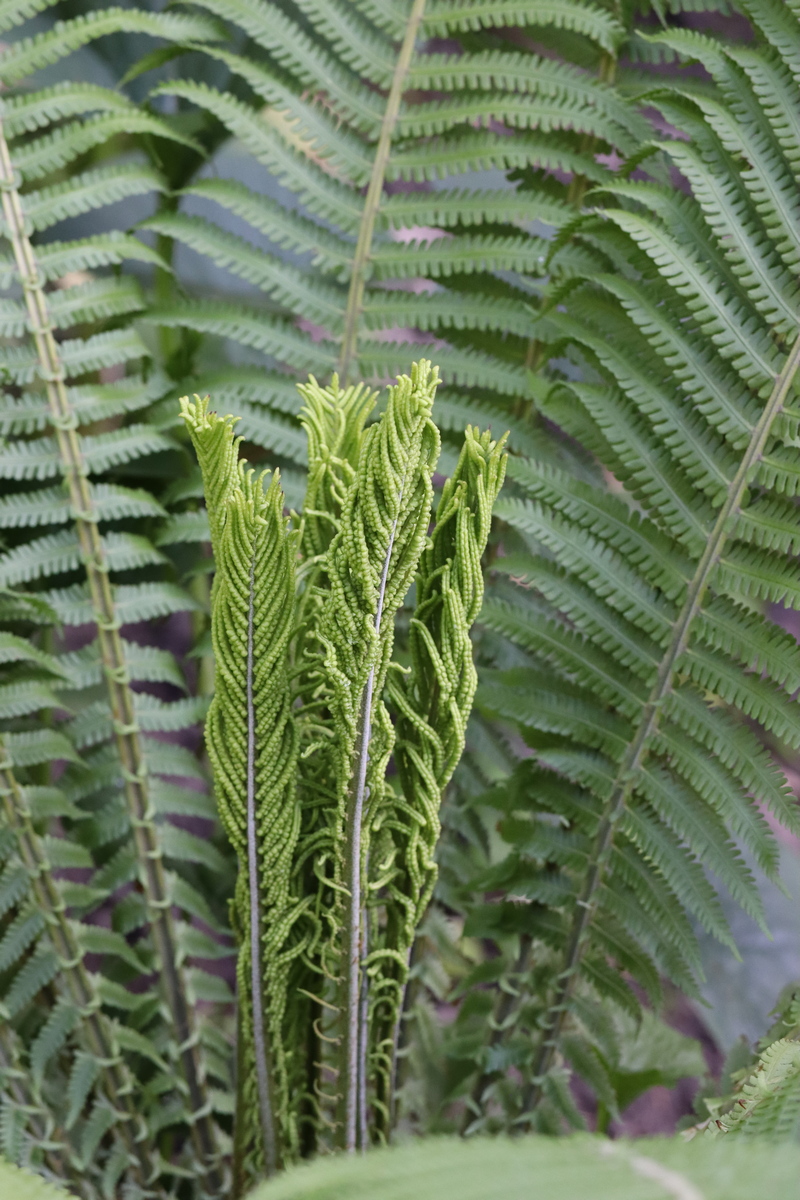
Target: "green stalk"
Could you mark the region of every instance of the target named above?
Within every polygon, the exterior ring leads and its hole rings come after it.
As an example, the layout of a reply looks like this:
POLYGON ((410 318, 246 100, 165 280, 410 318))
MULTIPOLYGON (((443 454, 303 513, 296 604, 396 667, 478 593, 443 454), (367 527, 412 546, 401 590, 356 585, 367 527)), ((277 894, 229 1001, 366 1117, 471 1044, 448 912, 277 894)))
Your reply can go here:
POLYGON ((611 855, 615 829, 626 808, 637 775, 647 755, 651 738, 657 731, 660 709, 672 687, 676 665, 687 646, 693 622, 700 610, 711 575, 725 548, 732 522, 743 500, 752 470, 762 456, 774 422, 782 409, 800 368, 800 335, 793 345, 783 370, 776 379, 764 411, 753 429, 750 440, 696 569, 636 732, 618 768, 611 794, 597 832, 584 886, 576 903, 562 968, 557 977, 556 993, 543 1021, 541 1039, 534 1061, 531 1081, 525 1093, 524 1110, 530 1114, 542 1099, 544 1078, 552 1066, 587 943, 599 893, 611 855))
POLYGON ((0 189, 2 208, 22 287, 58 446, 65 484, 72 506, 94 614, 123 779, 124 792, 132 824, 140 874, 158 960, 158 970, 179 1047, 179 1060, 189 1093, 191 1134, 211 1195, 221 1195, 224 1184, 203 1067, 198 1050, 198 1036, 182 970, 177 961, 177 949, 168 884, 148 786, 146 766, 114 600, 107 559, 98 526, 99 519, 77 429, 78 421, 68 399, 65 377, 32 244, 28 236, 18 185, 0 120, 0 189))
POLYGON ((264 1020, 263 972, 261 946, 262 940, 262 922, 259 883, 260 879, 256 809, 256 725, 253 689, 254 660, 255 541, 250 567, 246 679, 247 734, 246 801, 247 848, 250 903, 250 972, 254 1051, 265 1170, 267 1178, 275 1173, 278 1165, 277 1139, 272 1094, 272 1073, 269 1060, 269 1050, 264 1020))
POLYGON ((367 269, 371 254, 375 225, 382 198, 386 172, 391 151, 392 140, 419 29, 424 13, 426 0, 414 0, 388 95, 364 205, 354 257, 350 286, 345 314, 343 335, 339 364, 339 374, 342 384, 346 385, 356 356, 360 321, 362 311, 367 269))
MULTIPOLYGON (((367 789, 366 783, 371 735, 373 696, 377 663, 373 663, 368 675, 361 703, 361 727, 356 759, 355 789, 348 815, 345 885, 348 891, 346 925, 345 996, 345 1147, 348 1152, 354 1152, 359 1142, 358 1131, 362 1127, 362 1149, 366 1126, 366 1030, 361 1028, 366 1018, 361 993, 361 964, 366 955, 365 937, 366 933, 362 896, 362 825, 367 789)), ((377 643, 375 654, 379 655, 381 628, 386 586, 405 483, 403 478, 398 499, 398 513, 393 522, 381 575, 374 625, 377 643)))
POLYGON ((145 1190, 159 1173, 155 1152, 143 1127, 134 1100, 134 1082, 123 1059, 111 1025, 101 1010, 101 1002, 91 977, 85 968, 82 951, 71 926, 63 899, 53 880, 51 867, 41 840, 35 832, 23 792, 17 781, 5 748, 0 740, 0 801, 5 822, 15 833, 20 855, 29 877, 31 889, 48 928, 49 936, 58 957, 63 978, 72 1001, 81 1014, 87 1048, 100 1065, 100 1083, 119 1120, 119 1132, 130 1158, 133 1178, 146 1195, 155 1194, 145 1190))

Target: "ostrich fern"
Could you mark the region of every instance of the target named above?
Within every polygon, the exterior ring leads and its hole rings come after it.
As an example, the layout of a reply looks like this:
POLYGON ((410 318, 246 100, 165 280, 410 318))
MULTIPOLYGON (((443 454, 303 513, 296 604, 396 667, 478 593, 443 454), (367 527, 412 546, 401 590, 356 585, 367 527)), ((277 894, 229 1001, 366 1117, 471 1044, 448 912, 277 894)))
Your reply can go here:
POLYGON ((317 1149, 388 1139, 411 943, 434 886, 440 798, 461 754, 476 679, 470 625, 480 619, 478 707, 448 810, 452 831, 440 856, 446 901, 500 951, 468 977, 449 1049, 469 1129, 580 1124, 566 1081, 574 1069, 613 1114, 622 1039, 640 1008, 629 979, 657 1002, 663 974, 691 993, 702 968, 693 923, 732 943, 709 871, 758 922, 764 919, 749 860, 774 876, 778 861, 763 806, 795 829, 798 814, 754 727, 795 746, 798 649, 761 611, 764 602, 796 603, 797 271, 798 20, 795 4, 746 0, 755 38, 739 48, 680 31, 637 37, 629 5, 571 0, 472 1, 204 0, 189 11, 96 10, 16 38, 50 3, 0 4, 2 238, 0 514, 0 1139, 5 1154, 86 1196, 213 1196, 247 1181, 317 1149), (445 483, 428 539, 432 467, 440 446, 429 415, 435 381, 422 370, 399 383, 381 420, 369 423, 375 396, 350 380, 386 381, 408 360, 407 342, 430 343, 446 385, 435 402, 445 483), (117 32, 127 36, 118 90, 66 79, 38 87, 35 73, 117 32), (241 467, 230 424, 201 405, 186 409, 205 477, 208 516, 177 414, 177 395, 205 389, 279 475, 267 487, 241 467), (192 669, 123 627, 167 616, 191 620, 201 662, 195 696, 192 669), (251 299, 197 298, 182 283, 176 245, 206 258, 251 289, 251 299), (211 692, 206 624, 209 530, 216 556, 212 640, 219 675, 207 726, 215 799, 188 744, 211 692), (229 138, 282 185, 274 199, 201 167, 229 138), (502 446, 464 425, 508 429, 513 457, 485 606, 479 565, 503 468, 502 446), (157 206, 139 229, 62 236, 63 222, 94 213, 113 226, 118 201, 139 198, 157 206), (619 56, 640 64, 696 57, 710 78, 664 86, 637 68, 614 81, 619 56), (233 1122, 234 997, 231 934, 238 944, 238 1109, 233 1122), (654 144, 642 102, 683 136, 654 144), (394 615, 414 575, 413 611, 394 615), (141 62, 133 35, 158 39, 141 62))
POLYGON ((396 383, 380 420, 363 428, 374 399, 360 387, 322 389, 313 381, 303 389, 310 440, 309 495, 298 531, 287 528, 278 475, 267 486, 239 460, 231 419, 217 416, 206 401, 181 403, 202 467, 217 571, 212 598, 212 631, 218 678, 206 728, 221 815, 240 862, 234 913, 239 942, 240 1038, 235 1177, 276 1169, 315 1143, 354 1149, 389 1133, 398 1024, 413 935, 433 891, 439 800, 460 756, 476 681, 468 634, 483 595, 480 561, 488 537, 491 509, 504 475, 503 446, 468 429, 458 469, 443 491, 430 541, 426 546, 439 436, 430 416, 438 377, 424 361, 396 383), (394 617, 416 573, 418 597, 412 628, 417 638, 407 679, 392 658, 394 617), (384 779, 395 736, 390 713, 395 700, 401 749, 398 791, 384 779), (402 678, 383 701, 389 671, 402 678))

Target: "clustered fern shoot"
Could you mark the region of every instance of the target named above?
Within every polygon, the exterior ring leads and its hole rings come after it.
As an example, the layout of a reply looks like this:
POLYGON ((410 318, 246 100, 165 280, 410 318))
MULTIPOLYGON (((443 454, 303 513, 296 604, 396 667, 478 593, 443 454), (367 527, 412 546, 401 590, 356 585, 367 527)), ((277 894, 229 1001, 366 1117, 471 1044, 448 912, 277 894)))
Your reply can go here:
POLYGON ((439 433, 430 417, 439 375, 424 360, 392 387, 381 419, 364 427, 376 398, 358 387, 320 386, 313 379, 302 389, 309 443, 309 485, 304 513, 296 528, 285 516, 279 473, 258 475, 239 458, 232 418, 215 414, 208 399, 180 402, 202 467, 216 569, 212 598, 212 635, 218 676, 206 730, 221 817, 240 861, 233 921, 239 941, 239 1075, 235 1141, 236 1180, 275 1170, 315 1146, 364 1147, 389 1133, 397 1033, 412 939, 433 890, 440 796, 460 757, 476 682, 469 633, 482 599, 481 559, 505 466, 503 444, 468 428, 457 469, 443 489, 430 538, 432 478, 439 454, 439 433), (411 622, 411 663, 405 670, 393 660, 394 618, 416 576, 416 606, 411 622), (385 776, 393 750, 398 764, 397 788, 385 776))

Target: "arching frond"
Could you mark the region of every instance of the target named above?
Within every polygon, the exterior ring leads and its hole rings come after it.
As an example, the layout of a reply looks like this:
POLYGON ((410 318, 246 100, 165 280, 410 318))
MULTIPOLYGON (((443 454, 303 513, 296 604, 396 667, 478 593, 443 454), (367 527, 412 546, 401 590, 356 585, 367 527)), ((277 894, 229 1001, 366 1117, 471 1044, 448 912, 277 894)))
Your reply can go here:
MULTIPOLYGON (((800 212, 788 191, 794 152, 786 131, 800 112, 798 87, 764 44, 741 53, 693 33, 660 33, 660 43, 700 60, 715 82, 715 91, 661 87, 655 99, 681 136, 656 145, 688 181, 685 194, 651 181, 614 183, 591 194, 598 213, 573 224, 562 239, 588 243, 616 269, 574 277, 545 318, 574 362, 541 398, 542 412, 592 449, 616 492, 534 458, 510 466, 518 494, 498 502, 498 512, 518 537, 518 551, 501 567, 525 586, 500 585, 485 609, 485 622, 524 654, 526 665, 487 676, 478 693, 479 707, 521 731, 533 757, 486 800, 507 814, 500 831, 512 847, 494 872, 531 909, 544 904, 566 922, 562 939, 546 942, 552 972, 521 1004, 508 1030, 528 1031, 535 1049, 516 1061, 528 1078, 523 1107, 510 1118, 546 1130, 570 1115, 547 1080, 557 1072, 598 986, 589 963, 607 948, 608 928, 622 930, 634 952, 627 959, 612 951, 614 963, 644 986, 654 969, 691 990, 701 968, 689 915, 730 945, 730 935, 705 872, 713 873, 753 917, 763 922, 760 900, 741 851, 774 878, 778 851, 761 805, 792 831, 800 827, 796 800, 751 728, 756 723, 789 748, 800 736, 794 700, 797 645, 760 613, 764 600, 798 606, 798 574, 781 466, 795 452, 793 415, 800 381, 800 336, 794 268, 800 212), (573 839, 580 856, 536 839, 543 819, 573 839)), ((487 1069, 472 1091, 473 1116, 482 1124, 497 1076, 487 1069)), ((792 1052, 777 1043, 770 1054, 775 1071, 791 1070, 792 1052)), ((752 0, 752 19, 770 21, 768 6, 752 0)), ((786 8, 780 22, 800 37, 796 16, 786 8)))
POLYGON ((205 257, 262 292, 261 316, 216 303, 201 315, 181 302, 150 315, 170 328, 201 329, 241 344, 296 372, 328 373, 336 366, 341 377, 392 378, 406 357, 402 336, 386 338, 383 331, 408 332, 434 347, 444 383, 468 388, 475 418, 494 400, 506 412, 529 396, 526 369, 535 353, 531 317, 520 301, 526 276, 542 275, 549 244, 529 229, 537 219, 559 227, 573 210, 567 199, 568 185, 542 186, 536 168, 603 180, 609 173, 596 156, 605 151, 631 152, 648 128, 612 87, 583 70, 529 52, 473 49, 469 33, 517 19, 526 26, 572 31, 591 60, 613 53, 623 28, 599 6, 534 2, 502 6, 464 6, 409 0, 391 6, 331 3, 278 6, 266 0, 203 0, 202 9, 244 31, 257 49, 253 56, 198 43, 196 48, 230 69, 230 88, 176 79, 155 89, 212 115, 288 190, 277 198, 256 196, 240 182, 214 178, 188 181, 184 194, 193 214, 160 213, 148 225, 205 257), (514 167, 526 176, 521 188, 464 186, 464 176, 477 169, 506 172, 514 167), (319 342, 297 337, 289 324, 273 325, 275 307, 323 332, 319 342), (465 42, 458 54, 434 53, 425 40, 440 35, 465 42), (434 192, 419 186, 398 192, 393 181, 443 180, 434 192), (422 281, 447 281, 447 290, 419 294, 422 281), (236 237, 213 224, 228 225, 230 213, 240 219, 236 237), (396 286, 406 280, 417 281, 411 293, 396 286), (250 330, 255 321, 276 336, 250 330))

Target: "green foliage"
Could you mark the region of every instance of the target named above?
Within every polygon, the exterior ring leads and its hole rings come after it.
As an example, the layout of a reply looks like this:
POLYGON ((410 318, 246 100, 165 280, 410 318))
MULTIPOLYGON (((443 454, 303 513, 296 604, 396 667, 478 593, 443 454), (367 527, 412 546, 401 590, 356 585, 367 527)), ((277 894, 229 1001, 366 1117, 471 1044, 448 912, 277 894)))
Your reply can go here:
MULTIPOLYGON (((222 129, 281 185, 276 195, 259 195, 238 179, 185 176, 179 203, 167 202, 143 226, 158 233, 160 247, 186 246, 218 268, 214 287, 229 294, 208 298, 176 294, 147 317, 166 328, 199 331, 233 342, 229 372, 216 375, 216 394, 241 411, 241 398, 265 413, 247 432, 267 451, 275 451, 273 414, 285 410, 265 385, 254 389, 238 364, 255 359, 270 369, 379 380, 395 377, 408 357, 408 342, 434 345, 449 403, 469 408, 469 421, 492 421, 496 433, 508 428, 505 413, 526 408, 529 397, 527 370, 538 358, 528 307, 540 293, 549 236, 573 215, 568 186, 541 172, 574 172, 576 189, 611 176, 595 155, 632 152, 647 133, 646 122, 605 82, 625 32, 618 17, 596 5, 525 0, 510 7, 484 3, 466 6, 407 0, 396 5, 276 3, 266 0, 203 0, 201 7, 229 24, 228 45, 197 44, 205 63, 200 77, 170 79, 153 87, 154 104, 169 96, 195 127, 222 129), (544 47, 568 29, 581 65, 599 69, 602 80, 563 61, 514 47, 493 31, 513 18, 544 47), (459 54, 433 49, 441 37, 459 46, 459 54)), ((511 426, 511 445, 525 450, 542 440, 528 423, 511 426)), ((212 389, 202 357, 193 356, 194 390, 212 389)))
POLYGON ((469 634, 482 598, 481 558, 489 535, 491 508, 504 476, 504 446, 468 428, 457 471, 444 488, 430 539, 432 484, 440 437, 430 417, 439 376, 423 361, 392 388, 380 420, 364 428, 375 398, 361 387, 323 389, 313 380, 302 388, 309 441, 309 482, 303 517, 296 532, 287 528, 278 473, 266 483, 239 459, 232 418, 222 418, 204 401, 181 401, 203 474, 216 572, 212 596, 212 637, 218 674, 206 730, 220 814, 240 864, 233 916, 239 942, 239 1071, 235 1163, 236 1178, 268 1173, 318 1144, 353 1148, 389 1134, 396 1044, 413 937, 432 895, 441 797, 461 754, 476 681, 469 634), (408 675, 392 659, 395 616, 416 574, 417 592, 408 675), (385 777, 395 738, 392 716, 397 717, 399 790, 385 777), (390 670, 403 681, 386 689, 390 670))
POLYGON ((800 992, 796 983, 786 987, 774 1010, 775 1020, 758 1045, 755 1055, 747 1044, 735 1046, 727 1059, 717 1095, 700 1094, 695 1101, 696 1112, 709 1111, 711 1117, 685 1131, 684 1136, 690 1139, 703 1131, 707 1137, 718 1137, 722 1134, 779 1142, 800 1140, 800 992))
MULTIPOLYGON (((35 246, 35 233, 129 197, 164 189, 163 176, 144 159, 141 138, 183 142, 166 121, 97 86, 65 83, 53 87, 4 91, 0 137, 3 235, 11 252, 4 271, 17 282, 5 308, 2 422, 3 525, 8 532, 0 559, 4 589, 35 588, 25 609, 23 595, 4 609, 2 736, 3 879, 7 882, 0 953, 7 1077, 0 1126, 6 1155, 66 1181, 80 1179, 84 1194, 109 1194, 124 1176, 137 1195, 184 1169, 201 1174, 210 1193, 221 1187, 219 1138, 209 1082, 228 1084, 231 1064, 207 1053, 217 1034, 197 1027, 196 1000, 232 998, 223 983, 186 964, 189 957, 214 958, 225 945, 200 946, 191 925, 199 916, 213 928, 218 921, 197 886, 212 878, 211 897, 224 898, 231 872, 224 856, 171 820, 185 813, 184 790, 166 779, 191 772, 152 735, 191 728, 203 712, 203 703, 150 695, 154 683, 185 695, 185 677, 170 654, 122 638, 121 625, 195 606, 184 590, 175 586, 172 562, 152 544, 165 510, 153 494, 153 456, 178 460, 178 446, 142 414, 166 388, 131 320, 146 303, 136 282, 97 271, 126 257, 160 262, 153 250, 119 232, 35 246), (62 630, 88 623, 95 633, 76 651, 62 630), (152 473, 148 489, 126 486, 152 473)), ((7 49, 0 66, 5 87, 114 26, 147 30, 153 21, 145 14, 114 12, 76 21, 7 49)))
POLYGON ((688 1146, 665 1138, 624 1142, 578 1137, 567 1142, 544 1138, 461 1141, 443 1138, 370 1153, 364 1158, 320 1161, 300 1167, 253 1194, 254 1200, 275 1196, 276 1200, 300 1200, 312 1195, 320 1200, 360 1200, 380 1195, 390 1200, 437 1200, 451 1196, 475 1200, 501 1194, 511 1200, 526 1200, 533 1185, 562 1200, 583 1200, 590 1195, 598 1200, 689 1200, 744 1200, 758 1189, 768 1196, 790 1195, 795 1187, 800 1157, 795 1147, 695 1142, 688 1146))
MULTIPOLYGON (((508 556, 494 564, 503 575, 483 609, 482 622, 519 649, 513 666, 483 673, 478 710, 519 730, 532 754, 476 804, 491 811, 508 849, 472 880, 472 888, 504 897, 470 909, 467 932, 497 937, 526 963, 516 1003, 499 1031, 470 1096, 474 1128, 497 1124, 497 1100, 507 1121, 548 1130, 580 1121, 564 1082, 570 1066, 590 1080, 600 1099, 610 1089, 604 1009, 639 1009, 626 977, 657 1002, 663 975, 692 995, 702 969, 693 922, 730 945, 730 935, 708 870, 757 921, 764 921, 755 884, 742 852, 774 878, 778 848, 761 808, 797 833, 797 805, 753 726, 759 725, 786 748, 797 747, 800 733, 794 701, 800 659, 794 638, 762 618, 763 601, 798 607, 793 470, 800 358, 794 266, 799 229, 797 209, 783 200, 797 150, 786 129, 800 110, 800 94, 770 45, 728 51, 700 34, 660 33, 659 43, 702 61, 717 90, 662 86, 648 99, 682 135, 647 147, 652 158, 674 164, 688 181, 687 195, 652 181, 622 181, 589 193, 598 211, 574 222, 552 248, 553 264, 577 247, 597 255, 597 269, 554 287, 541 327, 573 364, 541 393, 540 410, 594 454, 615 487, 570 473, 541 458, 510 462, 515 489, 496 508, 511 530, 508 556), (521 1095, 508 1087, 496 1061, 515 1065, 527 1079, 521 1095)), ((772 37, 764 6, 753 2, 748 10, 772 37)), ((787 8, 780 19, 800 37, 796 18, 787 8)))
POLYGON ((797 1141, 800 1134, 800 1043, 796 1040, 780 1039, 772 1044, 763 1052, 753 1073, 743 1081, 730 1110, 709 1124, 709 1130, 751 1138, 797 1141))
MULTIPOLYGON (((691 993, 702 970, 696 923, 732 947, 716 886, 763 921, 749 860, 774 876, 777 852, 762 806, 793 828, 797 811, 765 746, 797 747, 798 648, 762 611, 768 602, 797 607, 797 312, 798 24, 795 4, 745 0, 754 38, 742 46, 684 31, 680 14, 717 7, 698 0, 653 4, 663 32, 634 6, 595 0, 396 0, 204 0, 189 11, 94 10, 77 0, 0 3, 3 226, 0 423, 0 800, 0 1145, 7 1157, 95 1196, 221 1194, 221 1162, 236 1161, 235 1191, 269 1162, 263 1109, 277 1124, 275 1163, 352 1136, 352 1051, 367 1067, 371 1138, 389 1136, 396 1044, 404 1098, 440 1063, 420 1124, 452 1129, 454 1102, 468 1096, 465 1129, 580 1126, 567 1077, 576 1072, 596 1093, 601 1124, 646 1083, 696 1069, 639 998, 657 1003, 664 974, 691 993), (255 463, 277 464, 297 535, 286 532, 280 485, 239 474, 229 426, 214 426, 227 447, 226 489, 206 512, 174 398, 205 389, 238 414, 255 463), (383 383, 407 362, 410 341, 438 359, 445 388, 435 401, 444 485, 429 540, 432 379, 370 426, 373 397, 350 378, 383 383), (440 799, 447 784, 439 895, 466 922, 461 942, 428 934, 407 990, 413 935, 434 888, 440 799), (233 932, 239 941, 240 1085, 250 1121, 233 1128, 233 932), (502 476, 502 448, 466 426, 508 430, 513 463, 494 538, 487 519, 502 476), (367 733, 371 748, 355 845, 344 798, 367 733), (214 155, 232 141, 244 178, 266 167, 274 195, 224 176, 214 155), (213 801, 191 738, 213 693, 207 740, 217 782, 213 801), (214 652, 227 680, 214 695, 208 621, 211 536, 217 553, 214 652), (476 680, 469 629, 480 608, 486 541, 493 572, 476 642, 479 704, 466 726, 476 680), (235 871, 248 860, 246 779, 251 756, 254 823, 262 833, 257 871, 235 871), (695 59, 703 66, 668 85, 647 66, 695 59), (168 618, 171 642, 193 636, 190 659, 138 641, 159 639, 168 618), (434 1020, 428 993, 460 1005, 450 1031, 434 1020), (198 255, 217 269, 209 288, 180 274, 198 255), (231 565, 243 548, 263 581, 257 589, 231 565), (681 133, 656 142, 641 106, 681 133), (249 639, 267 668, 250 678, 241 654, 249 639), (86 63, 101 63, 112 88, 85 81, 86 63), (354 937, 363 937, 357 971, 341 969, 354 937), (416 570, 415 609, 394 614, 416 570), (131 234, 128 213, 151 214, 131 234)), ((738 1132, 791 1123, 796 1088, 757 1090, 795 1060, 784 1029, 764 1066, 720 1118, 738 1132)))

